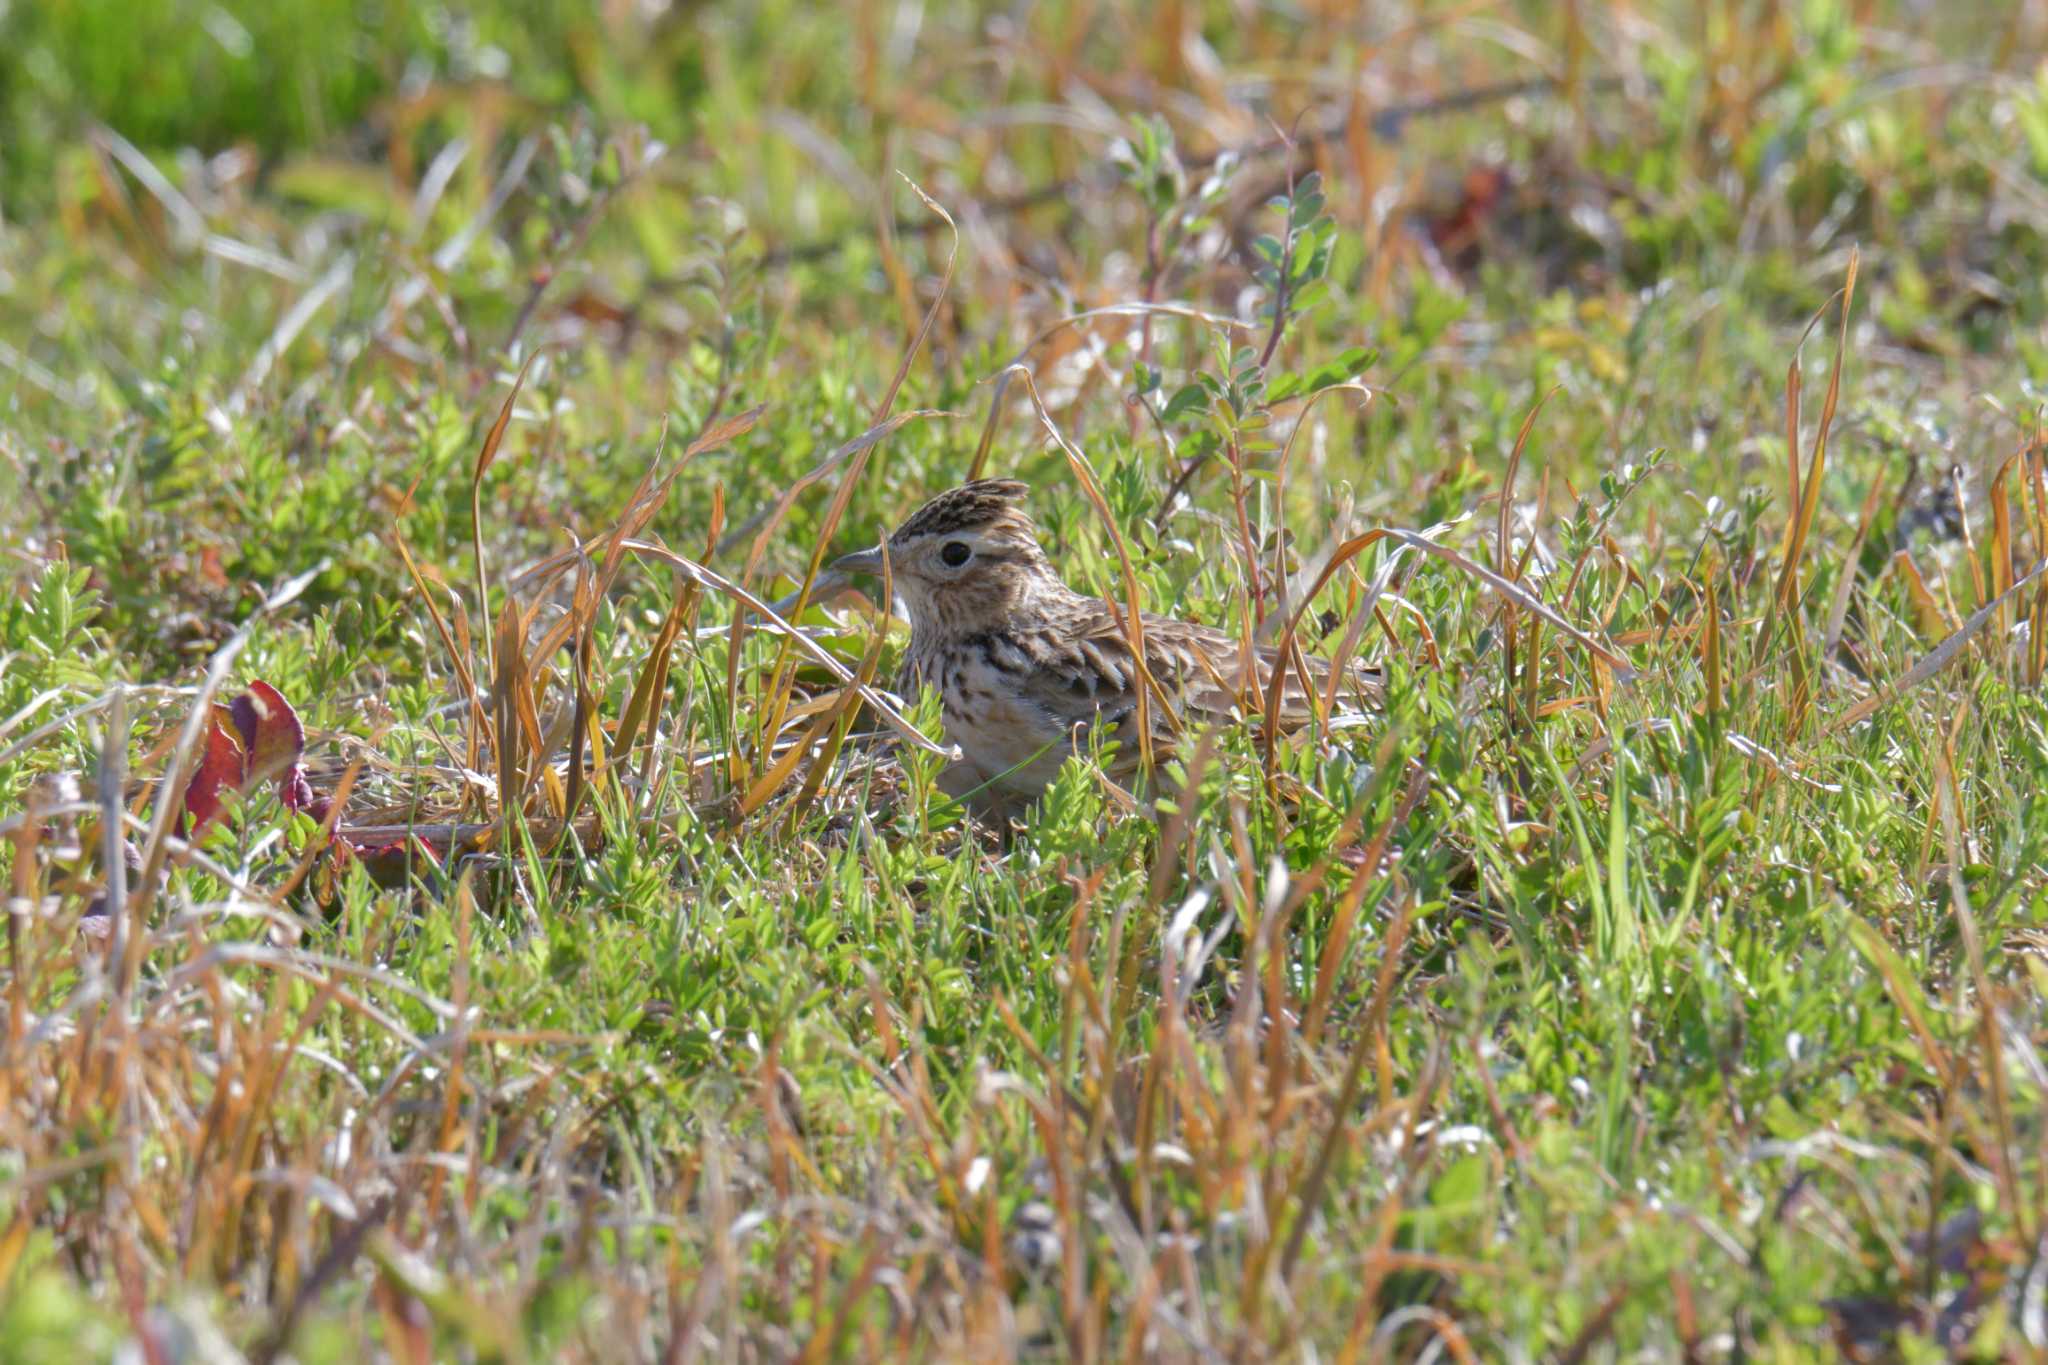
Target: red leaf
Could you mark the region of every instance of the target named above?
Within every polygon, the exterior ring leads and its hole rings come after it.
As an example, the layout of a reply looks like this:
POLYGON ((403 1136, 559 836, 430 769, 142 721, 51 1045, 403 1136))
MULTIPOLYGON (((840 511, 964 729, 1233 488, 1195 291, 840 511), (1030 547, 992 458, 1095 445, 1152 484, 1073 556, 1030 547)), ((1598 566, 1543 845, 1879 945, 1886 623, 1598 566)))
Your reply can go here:
POLYGON ((1478 245, 1481 231, 1500 203, 1507 186, 1507 175, 1503 169, 1489 166, 1475 166, 1465 174, 1459 203, 1449 213, 1429 220, 1427 226, 1432 241, 1446 259, 1463 255, 1478 245))
POLYGON ((288 776, 289 780, 280 779, 280 797, 287 809, 304 812, 317 822, 325 822, 332 809, 332 800, 316 793, 306 778, 303 769, 295 767, 288 776))
POLYGON ((198 572, 199 576, 206 586, 217 591, 225 590, 230 587, 230 581, 224 570, 219 548, 207 544, 200 549, 198 572))
POLYGON ((230 708, 215 704, 211 708, 212 713, 201 760, 188 783, 185 795, 186 816, 189 822, 188 836, 194 837, 223 813, 225 797, 241 790, 247 775, 247 760, 235 717, 230 708))
POLYGON ((361 862, 375 884, 386 889, 406 887, 416 869, 437 867, 442 859, 437 846, 422 836, 414 835, 409 839, 374 845, 355 842, 337 835, 331 846, 331 856, 336 874, 351 861, 361 862))
POLYGON ((317 820, 325 820, 331 804, 313 791, 299 762, 304 750, 304 728, 292 707, 272 685, 258 679, 226 706, 214 705, 203 757, 186 790, 186 810, 193 837, 222 815, 227 796, 239 794, 258 781, 275 777, 281 802, 288 811, 304 811, 317 820))
POLYGON ((257 680, 229 705, 249 756, 245 784, 273 777, 284 777, 297 767, 304 748, 304 731, 295 711, 278 691, 265 681, 257 680))

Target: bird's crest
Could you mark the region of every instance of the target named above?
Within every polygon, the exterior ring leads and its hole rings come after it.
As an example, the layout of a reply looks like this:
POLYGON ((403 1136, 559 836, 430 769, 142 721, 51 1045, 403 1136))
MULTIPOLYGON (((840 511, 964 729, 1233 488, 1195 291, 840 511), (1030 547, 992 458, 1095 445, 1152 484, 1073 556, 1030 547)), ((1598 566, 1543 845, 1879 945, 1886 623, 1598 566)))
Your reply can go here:
POLYGON ((1028 516, 1017 506, 1029 493, 1028 485, 1019 480, 989 479, 970 482, 936 496, 908 518, 891 537, 892 544, 903 544, 917 538, 986 527, 999 522, 1022 520, 1028 527, 1028 516))

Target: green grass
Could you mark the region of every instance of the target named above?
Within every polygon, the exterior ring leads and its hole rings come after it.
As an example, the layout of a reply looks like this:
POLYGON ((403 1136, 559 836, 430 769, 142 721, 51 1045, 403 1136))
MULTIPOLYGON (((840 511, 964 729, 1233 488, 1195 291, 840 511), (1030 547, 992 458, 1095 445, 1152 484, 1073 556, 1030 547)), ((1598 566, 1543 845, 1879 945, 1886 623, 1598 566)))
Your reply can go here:
MULTIPOLYGON (((0 867, 10 891, 0 1094, 0 1358, 54 1360, 214 1335, 255 1359, 956 1357, 1193 1358, 2024 1358, 2041 1351, 2048 950, 2048 573, 2048 463, 2037 417, 2048 380, 2048 88, 2040 17, 1994 5, 1513 5, 1352 15, 1348 6, 599 6, 360 7, 298 4, 0 7, 0 867), (815 657, 886 687, 906 631, 848 592, 803 607, 808 653, 735 602, 795 594, 808 571, 974 471, 1019 477, 1071 582, 1220 625, 1300 618, 1304 644, 1377 661, 1388 697, 1369 722, 1266 747, 1256 728, 1193 738, 1135 818, 1079 758, 1010 837, 967 824, 911 747, 815 657), (180 729, 261 678, 298 709, 316 789, 348 788, 341 826, 425 827, 434 857, 331 855, 318 821, 259 786, 191 846, 154 822, 181 800, 180 729), (97 935, 116 803, 132 920, 97 935)), ((932 699, 902 699, 908 721, 939 737, 932 699)))

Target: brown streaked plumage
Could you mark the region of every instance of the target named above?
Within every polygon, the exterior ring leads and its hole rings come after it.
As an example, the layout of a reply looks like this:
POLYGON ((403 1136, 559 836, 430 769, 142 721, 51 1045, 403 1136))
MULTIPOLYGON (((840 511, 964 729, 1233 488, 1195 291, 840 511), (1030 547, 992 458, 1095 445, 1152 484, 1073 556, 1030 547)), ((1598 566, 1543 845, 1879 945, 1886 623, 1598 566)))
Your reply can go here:
MULTIPOLYGON (((1053 779, 1068 753, 1097 726, 1109 724, 1120 743, 1110 775, 1127 779, 1141 761, 1135 726, 1140 681, 1127 636, 1108 602, 1070 590, 1045 554, 1022 502, 1030 490, 1019 480, 979 480, 943 493, 912 514, 886 541, 895 590, 907 608, 912 630, 905 670, 905 692, 929 683, 941 694, 945 732, 965 756, 944 784, 954 793, 982 788, 999 808, 1034 798, 1053 779)), ((1254 649, 1249 670, 1239 640, 1222 631, 1147 613, 1141 617, 1146 669, 1156 685, 1146 708, 1157 753, 1191 720, 1235 721, 1263 706, 1277 658, 1270 649, 1254 649)), ((1311 703, 1291 670, 1283 679, 1278 720, 1290 729, 1310 719, 1311 703)), ((881 572, 883 546, 837 560, 841 572, 881 572)), ((1328 682, 1327 664, 1311 659, 1309 673, 1317 688, 1328 682)), ((1358 668, 1357 688, 1376 689, 1376 675, 1358 668)))

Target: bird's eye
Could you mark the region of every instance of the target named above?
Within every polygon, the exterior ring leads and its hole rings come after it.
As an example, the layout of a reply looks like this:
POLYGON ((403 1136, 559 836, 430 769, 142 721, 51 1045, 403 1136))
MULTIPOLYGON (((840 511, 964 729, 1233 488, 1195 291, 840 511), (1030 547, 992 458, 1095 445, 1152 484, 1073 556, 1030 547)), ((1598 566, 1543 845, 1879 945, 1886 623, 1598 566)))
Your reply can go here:
POLYGON ((957 568, 966 564, 972 556, 972 551, 969 545, 960 541, 950 541, 941 548, 940 556, 942 563, 948 567, 957 568))

